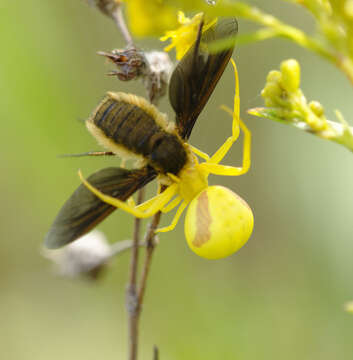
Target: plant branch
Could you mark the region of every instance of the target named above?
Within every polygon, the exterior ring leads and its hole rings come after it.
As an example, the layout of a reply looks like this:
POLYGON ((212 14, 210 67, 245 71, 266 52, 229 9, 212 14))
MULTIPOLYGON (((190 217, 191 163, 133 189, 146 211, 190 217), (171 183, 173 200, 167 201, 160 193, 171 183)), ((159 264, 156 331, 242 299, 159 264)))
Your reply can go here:
MULTIPOLYGON (((126 43, 126 50, 114 50, 110 53, 102 52, 98 54, 105 56, 114 63, 116 64, 119 70, 109 73, 109 75, 117 75, 120 80, 126 81, 141 77, 148 93, 150 102, 156 105, 160 97, 165 96, 168 83, 169 73, 172 69, 172 65, 167 54, 155 52, 145 53, 136 49, 133 39, 126 25, 122 10, 122 6, 120 2, 113 0, 91 0, 91 3, 95 5, 101 12, 113 19, 121 33, 126 43)), ((140 283, 138 280, 138 267, 139 255, 140 237, 141 219, 135 217, 132 245, 129 280, 126 292, 126 306, 128 314, 128 322, 129 360, 137 360, 138 346, 139 323, 147 282, 152 260, 152 256, 156 245, 156 239, 155 232, 158 226, 161 216, 161 212, 157 212, 152 219, 144 238, 144 244, 146 244, 146 252, 140 283)), ((144 191, 142 188, 138 194, 137 204, 143 203, 144 191)), ((158 360, 158 349, 155 345, 154 350, 154 360, 158 360)), ((166 189, 162 186, 161 191, 166 189)))
POLYGON ((91 5, 96 7, 101 13, 113 19, 128 46, 134 47, 133 40, 131 35, 125 22, 122 10, 122 5, 120 1, 114 0, 87 0, 91 5))
POLYGON ((247 112, 253 115, 292 125, 300 129, 316 135, 321 138, 336 142, 344 146, 353 152, 353 130, 344 119, 342 114, 336 110, 336 116, 340 123, 329 121, 325 116, 324 107, 317 101, 308 101, 300 87, 300 75, 301 71, 299 63, 294 58, 281 62, 280 70, 273 70, 268 74, 265 86, 261 93, 267 107, 251 109, 247 112))
POLYGON ((256 108, 250 109, 247 112, 252 115, 260 117, 279 122, 285 124, 291 125, 301 130, 317 136, 323 139, 332 141, 344 146, 349 150, 353 152, 353 127, 349 127, 346 123, 340 123, 329 120, 325 120, 327 125, 327 129, 320 131, 313 130, 313 129, 302 117, 298 116, 298 112, 295 117, 288 111, 286 111, 280 108, 271 108, 260 107, 256 108))
MULTIPOLYGON (((138 299, 137 286, 138 261, 139 255, 140 232, 141 224, 141 219, 135 218, 134 222, 133 243, 131 256, 130 271, 130 276, 129 283, 127 288, 126 297, 126 305, 128 313, 129 345, 129 360, 137 360, 138 340, 138 323, 140 312, 140 308, 138 299)), ((138 192, 138 196, 137 203, 139 204, 143 202, 144 194, 144 189, 142 189, 138 192)))
MULTIPOLYGON (((130 275, 130 285, 134 286, 135 287, 137 282, 138 260, 138 252, 139 248, 140 238, 141 218, 135 218, 134 221, 133 243, 132 252, 132 260, 130 270, 131 270, 130 275)), ((144 196, 144 189, 140 189, 138 193, 138 195, 137 204, 141 204, 143 202, 144 196)))
MULTIPOLYGON (((349 54, 349 34, 344 38, 341 29, 347 24, 339 23, 328 14, 329 12, 326 8, 322 6, 314 11, 309 7, 307 7, 313 14, 319 28, 321 37, 311 36, 296 27, 286 24, 271 14, 267 13, 256 7, 240 1, 223 0, 217 6, 211 7, 204 5, 204 11, 214 16, 235 16, 244 18, 264 26, 265 27, 250 34, 246 34, 238 36, 237 44, 244 44, 256 41, 268 39, 274 37, 283 37, 288 39, 328 60, 340 69, 347 77, 353 85, 353 60, 349 54), (343 39, 346 44, 342 50, 339 45, 343 39), (331 29, 335 29, 335 34, 332 33, 331 29), (325 14, 325 16, 320 15, 325 14)), ((231 38, 225 40, 215 41, 212 45, 212 51, 218 51, 223 48, 229 47, 235 40, 231 38)), ((305 5, 303 1, 291 1, 291 2, 305 5)))
MULTIPOLYGON (((129 360, 137 360, 138 342, 138 328, 147 281, 151 265, 152 257, 156 245, 155 236, 155 230, 157 229, 161 216, 161 212, 158 212, 153 218, 145 235, 144 242, 146 245, 146 252, 145 259, 138 291, 136 285, 138 258, 140 219, 135 218, 134 233, 134 244, 131 261, 131 268, 130 281, 127 292, 127 306, 129 317, 129 360)), ((142 203, 142 197, 139 196, 138 202, 142 203)), ((140 190, 139 195, 143 192, 140 190)))
MULTIPOLYGON (((139 255, 139 250, 141 219, 135 217, 134 227, 133 248, 131 260, 130 277, 130 281, 127 292, 127 307, 129 315, 129 360, 137 360, 139 327, 139 321, 142 309, 143 302, 146 289, 147 281, 151 265, 153 252, 156 246, 155 232, 159 224, 161 216, 161 212, 159 212, 154 215, 145 235, 143 243, 146 244, 146 252, 140 283, 137 291, 138 253, 139 255)), ((149 99, 151 103, 156 103, 159 99, 153 91, 149 91, 149 99)), ((138 205, 143 202, 144 194, 144 189, 140 189, 137 201, 138 205)), ((158 359, 158 350, 154 350, 154 358, 158 359)), ((165 191, 165 187, 162 187, 161 191, 165 191)), ((146 82, 145 85, 147 87, 146 82)))
POLYGON ((114 21, 121 33, 124 38, 125 42, 126 42, 128 47, 134 47, 134 43, 131 35, 125 22, 124 17, 122 11, 122 5, 118 4, 115 10, 112 14, 114 21))
POLYGON ((161 212, 157 212, 159 213, 155 214, 150 224, 147 232, 143 241, 146 242, 146 255, 141 278, 140 285, 138 293, 138 301, 141 312, 141 308, 143 301, 148 277, 150 269, 152 258, 153 253, 155 248, 157 244, 156 239, 155 232, 157 228, 160 221, 161 216, 161 212))
POLYGON ((153 360, 159 360, 159 351, 157 346, 155 345, 153 349, 153 360))

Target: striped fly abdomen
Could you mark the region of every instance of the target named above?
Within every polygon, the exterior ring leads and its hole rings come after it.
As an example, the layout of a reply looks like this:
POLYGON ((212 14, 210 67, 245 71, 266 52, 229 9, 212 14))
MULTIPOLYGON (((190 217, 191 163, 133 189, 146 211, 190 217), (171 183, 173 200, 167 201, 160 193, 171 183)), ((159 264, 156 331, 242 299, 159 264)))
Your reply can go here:
POLYGON ((146 160, 153 167, 157 170, 163 173, 172 173, 177 175, 187 162, 187 154, 185 146, 179 136, 173 131, 168 130, 168 123, 164 115, 145 99, 131 94, 109 92, 96 109, 86 123, 89 130, 97 139, 102 145, 119 155, 133 155, 146 160))

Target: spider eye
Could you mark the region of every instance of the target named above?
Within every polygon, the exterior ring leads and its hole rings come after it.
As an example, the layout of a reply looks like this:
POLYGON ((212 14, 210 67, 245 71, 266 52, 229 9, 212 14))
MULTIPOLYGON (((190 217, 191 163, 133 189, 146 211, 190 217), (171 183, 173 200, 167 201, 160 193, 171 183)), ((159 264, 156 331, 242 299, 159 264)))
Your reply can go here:
POLYGON ((202 257, 209 259, 218 259, 226 257, 232 254, 241 248, 248 240, 252 232, 254 221, 252 211, 246 202, 236 194, 227 188, 220 186, 210 186, 199 194, 190 204, 185 220, 185 235, 189 246, 193 252, 202 257))

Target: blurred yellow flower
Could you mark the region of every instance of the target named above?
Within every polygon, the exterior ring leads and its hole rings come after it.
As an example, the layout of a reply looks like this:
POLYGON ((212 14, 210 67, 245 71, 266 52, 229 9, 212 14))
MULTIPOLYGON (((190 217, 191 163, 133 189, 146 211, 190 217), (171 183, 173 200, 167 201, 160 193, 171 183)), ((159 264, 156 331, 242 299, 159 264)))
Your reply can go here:
POLYGON ((344 306, 344 309, 348 312, 353 314, 353 301, 351 301, 347 302, 344 306))
POLYGON ((177 15, 177 8, 168 4, 163 0, 125 0, 125 1, 130 28, 132 32, 135 36, 159 36, 164 33, 168 29, 178 26, 177 15))
MULTIPOLYGON (((196 39, 200 23, 203 17, 203 13, 198 13, 191 19, 185 16, 183 12, 179 11, 178 14, 178 21, 180 25, 177 29, 168 31, 166 31, 166 35, 160 38, 161 41, 165 41, 171 38, 171 44, 170 44, 164 48, 164 51, 169 51, 175 47, 176 51, 176 57, 179 61, 190 47, 194 43, 196 39)), ((206 20, 202 30, 204 32, 216 23, 217 19, 216 18, 209 21, 206 20)))

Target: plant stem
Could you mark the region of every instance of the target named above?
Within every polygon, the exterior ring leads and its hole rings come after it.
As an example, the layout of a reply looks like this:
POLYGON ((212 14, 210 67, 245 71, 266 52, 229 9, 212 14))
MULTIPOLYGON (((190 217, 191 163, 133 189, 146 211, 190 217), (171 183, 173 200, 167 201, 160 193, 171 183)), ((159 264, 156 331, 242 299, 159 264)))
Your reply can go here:
MULTIPOLYGON (((138 269, 140 238, 141 219, 135 218, 132 244, 129 281, 126 290, 126 306, 128 314, 128 360, 137 360, 138 348, 139 320, 142 308, 143 301, 153 253, 156 245, 155 236, 155 230, 157 229, 161 216, 161 211, 154 215, 146 233, 143 244, 146 244, 146 253, 140 283, 138 281, 138 269)), ((94 0, 93 4, 106 15, 113 19, 116 25, 120 31, 126 43, 126 48, 135 48, 134 42, 126 24, 120 2, 113 0, 94 0)), ((149 94, 150 102, 156 104, 159 98, 153 91, 148 91, 148 85, 145 84, 146 89, 149 94)), ((113 252, 119 253, 119 252, 129 248, 129 243, 125 243, 123 247, 115 246, 113 252)), ((138 204, 142 203, 144 198, 144 189, 139 189, 137 203, 138 204)), ((155 345, 153 355, 153 359, 158 360, 158 349, 155 345)), ((148 73, 153 76, 153 72, 150 68, 150 64, 146 63, 149 68, 148 73)), ((160 191, 164 191, 166 187, 162 187, 160 191)))
MULTIPOLYGON (((153 217, 144 238, 144 242, 146 245, 146 253, 139 286, 137 291, 137 281, 138 265, 139 249, 140 235, 141 219, 135 217, 133 239, 133 245, 131 258, 130 279, 126 296, 127 298, 126 305, 129 316, 129 351, 128 360, 137 360, 138 349, 139 321, 141 313, 147 281, 151 265, 153 252, 156 246, 155 233, 161 218, 161 212, 157 212, 153 217)), ((140 189, 137 201, 138 205, 143 202, 144 194, 144 189, 140 189)), ((158 358, 158 352, 155 351, 153 356, 158 358)), ((162 186, 161 192, 165 190, 166 186, 162 186)), ((151 103, 153 103, 152 99, 150 98, 151 103)))
POLYGON ((122 8, 121 4, 119 4, 116 9, 116 10, 112 15, 115 22, 121 33, 124 38, 125 41, 129 47, 134 47, 134 45, 132 37, 129 31, 125 22, 124 17, 122 12, 122 8))
MULTIPOLYGON (((155 230, 157 229, 161 216, 161 212, 157 212, 154 216, 145 235, 144 241, 146 244, 146 254, 143 268, 139 288, 137 291, 137 285, 138 250, 140 222, 141 220, 137 218, 135 220, 134 233, 134 243, 131 260, 130 276, 130 280, 127 291, 127 309, 129 316, 129 360, 137 360, 138 344, 138 328, 146 286, 154 250, 156 245, 155 238, 155 230)), ((142 203, 142 198, 140 195, 142 191, 141 189, 139 193, 138 203, 142 203)))
POLYGON ((157 346, 155 345, 153 349, 153 360, 159 360, 159 351, 157 346))
MULTIPOLYGON (((128 318, 129 340, 129 360, 137 360, 138 338, 138 323, 140 311, 138 302, 137 285, 138 262, 139 254, 140 231, 141 225, 141 218, 135 218, 134 223, 133 243, 131 255, 130 272, 129 285, 128 283, 126 294, 126 304, 129 320, 128 318)), ((139 204, 143 202, 144 194, 144 189, 140 189, 138 193, 138 197, 137 202, 139 204)))
MULTIPOLYGON (((161 216, 161 211, 154 215, 145 235, 144 242, 146 245, 146 253, 140 283, 138 287, 138 266, 140 238, 141 219, 135 218, 134 224, 133 239, 130 267, 130 274, 129 281, 126 292, 126 306, 128 314, 128 360, 137 360, 138 348, 139 323, 145 291, 153 254, 156 245, 155 238, 155 230, 157 229, 161 216)), ((128 47, 135 47, 133 41, 132 37, 126 25, 122 11, 122 6, 119 4, 112 15, 116 24, 123 36, 128 47)), ((144 189, 140 189, 138 195, 137 204, 142 203, 144 198, 144 189)), ((158 360, 158 349, 155 345, 154 350, 154 359, 158 360)), ((153 103, 153 99, 150 93, 150 102, 153 103)), ((161 191, 165 191, 165 187, 162 187, 161 191)))
POLYGON ((140 285, 138 293, 138 301, 140 309, 143 302, 147 281, 150 269, 152 258, 153 253, 155 248, 157 244, 155 240, 155 232, 157 228, 160 221, 161 216, 161 212, 157 212, 159 213, 155 214, 150 224, 144 240, 146 243, 146 255, 141 278, 140 285))

